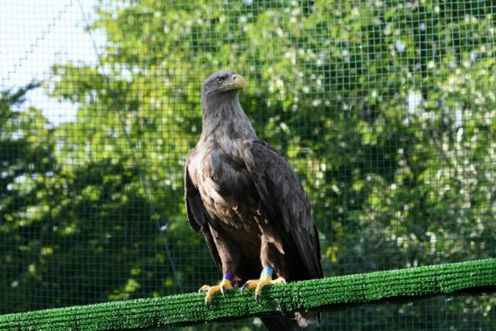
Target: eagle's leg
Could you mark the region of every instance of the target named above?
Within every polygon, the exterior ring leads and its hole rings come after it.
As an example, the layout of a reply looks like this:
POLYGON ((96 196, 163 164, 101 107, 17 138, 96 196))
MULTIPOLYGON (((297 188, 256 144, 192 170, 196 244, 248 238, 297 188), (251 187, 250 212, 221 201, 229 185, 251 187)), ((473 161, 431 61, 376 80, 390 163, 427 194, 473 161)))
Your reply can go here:
POLYGON ((261 298, 263 287, 269 285, 286 284, 285 275, 285 263, 284 250, 277 234, 269 227, 265 226, 264 233, 261 238, 261 248, 260 257, 263 268, 259 280, 248 280, 242 287, 242 292, 246 289, 250 290, 255 288, 255 298, 257 301, 261 298), (274 271, 279 277, 273 280, 274 271))
POLYGON ((199 290, 199 292, 206 292, 205 301, 206 307, 210 306, 213 295, 218 292, 224 294, 226 290, 232 290, 234 287, 236 278, 235 273, 239 265, 239 261, 241 256, 239 247, 223 233, 222 228, 218 231, 211 227, 212 236, 218 251, 223 274, 223 278, 219 284, 211 286, 207 285, 203 285, 199 290))

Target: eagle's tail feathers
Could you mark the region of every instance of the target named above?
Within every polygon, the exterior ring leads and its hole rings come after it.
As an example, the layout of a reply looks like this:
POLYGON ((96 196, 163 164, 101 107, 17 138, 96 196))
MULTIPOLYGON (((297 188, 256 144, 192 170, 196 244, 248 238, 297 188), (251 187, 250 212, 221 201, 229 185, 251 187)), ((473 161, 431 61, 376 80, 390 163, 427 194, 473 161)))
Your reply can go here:
POLYGON ((267 316, 261 318, 262 321, 269 331, 291 331, 295 329, 295 321, 290 319, 289 317, 283 316, 267 316))
POLYGON ((289 331, 302 328, 306 328, 313 325, 318 324, 320 320, 320 313, 316 312, 306 311, 308 312, 297 312, 293 315, 285 316, 266 316, 261 318, 263 322, 269 331, 289 331))

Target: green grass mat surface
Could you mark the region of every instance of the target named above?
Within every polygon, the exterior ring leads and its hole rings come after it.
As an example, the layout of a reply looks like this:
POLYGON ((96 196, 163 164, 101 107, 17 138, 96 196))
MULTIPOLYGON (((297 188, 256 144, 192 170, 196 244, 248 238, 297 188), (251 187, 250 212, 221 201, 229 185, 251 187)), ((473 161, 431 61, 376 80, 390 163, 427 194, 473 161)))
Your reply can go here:
POLYGON ((203 294, 188 294, 149 299, 141 299, 30 312, 0 316, 0 330, 111 330, 144 329, 157 327, 210 322, 218 320, 242 318, 259 315, 308 309, 324 309, 346 305, 397 299, 411 299, 440 294, 445 294, 478 289, 489 290, 496 288, 496 258, 475 261, 431 266, 399 270, 393 270, 328 278, 287 284, 288 285, 268 287, 264 290, 262 301, 257 304, 252 292, 242 293, 237 289, 228 293, 223 297, 219 294, 215 296, 210 308, 205 307, 203 294))

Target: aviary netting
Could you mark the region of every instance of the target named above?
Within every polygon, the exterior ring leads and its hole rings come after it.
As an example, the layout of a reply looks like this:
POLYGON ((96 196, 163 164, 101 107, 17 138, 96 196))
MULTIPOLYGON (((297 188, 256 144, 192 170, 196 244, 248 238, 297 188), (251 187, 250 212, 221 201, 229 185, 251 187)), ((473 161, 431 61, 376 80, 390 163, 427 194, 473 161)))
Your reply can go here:
POLYGON ((303 307, 324 309, 319 330, 463 330, 496 329, 496 296, 483 294, 493 282, 496 241, 496 159, 494 149, 496 118, 496 6, 493 0, 383 0, 331 1, 227 0, 149 1, 42 0, 31 3, 10 0, 0 11, 0 285, 0 326, 48 328, 49 324, 75 328, 175 326, 196 322, 194 329, 251 329, 260 314, 303 307), (198 139, 201 129, 200 87, 204 79, 221 68, 242 73, 250 85, 239 98, 258 135, 280 151, 299 175, 311 202, 322 246, 322 262, 326 279, 303 284, 267 289, 267 300, 258 305, 249 294, 234 293, 215 301, 210 311, 201 305, 201 295, 191 294, 204 284, 213 284, 221 278, 201 238, 190 231, 184 206, 183 168, 185 156, 198 139), (473 289, 460 297, 456 292, 473 289))

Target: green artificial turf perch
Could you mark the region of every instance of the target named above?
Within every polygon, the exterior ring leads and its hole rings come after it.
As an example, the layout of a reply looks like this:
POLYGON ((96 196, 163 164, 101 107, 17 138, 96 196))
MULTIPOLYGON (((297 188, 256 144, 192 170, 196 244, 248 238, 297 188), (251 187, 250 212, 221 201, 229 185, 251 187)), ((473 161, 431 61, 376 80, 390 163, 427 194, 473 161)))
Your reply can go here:
POLYGON ((215 297, 209 309, 204 305, 204 294, 185 294, 158 298, 133 300, 30 312, 0 316, 0 330, 130 330, 218 321, 228 319, 238 319, 265 314, 277 314, 281 311, 286 312, 305 309, 320 309, 387 300, 401 299, 454 293, 462 291, 496 290, 496 259, 485 259, 475 261, 369 273, 319 279, 266 288, 262 301, 257 304, 251 292, 243 294, 238 290, 227 293, 224 298, 215 297))

